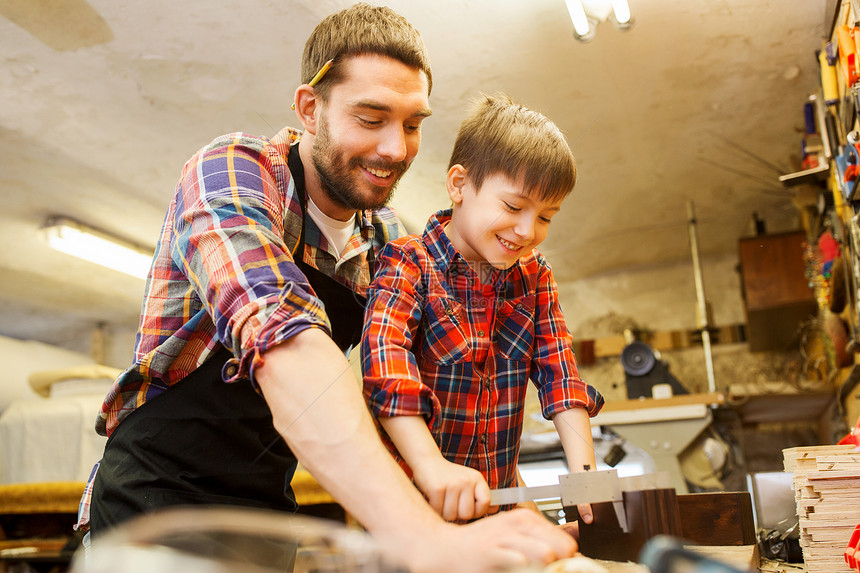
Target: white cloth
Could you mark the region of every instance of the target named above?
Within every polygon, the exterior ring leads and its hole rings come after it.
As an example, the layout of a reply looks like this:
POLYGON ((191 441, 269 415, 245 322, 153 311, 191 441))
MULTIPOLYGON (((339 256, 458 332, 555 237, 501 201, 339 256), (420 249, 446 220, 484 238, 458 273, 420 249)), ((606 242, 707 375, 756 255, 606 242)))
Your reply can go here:
POLYGON ((105 380, 99 385, 89 380, 81 381, 80 392, 75 392, 72 384, 65 384, 61 392, 53 393, 51 398, 24 399, 13 401, 0 416, 0 483, 27 483, 57 481, 87 481, 93 466, 102 456, 106 439, 95 433, 95 419, 110 385, 110 380, 105 380))
POLYGON ((321 211, 309 196, 308 207, 308 213, 335 251, 335 256, 339 259, 353 233, 355 226, 355 215, 346 221, 341 221, 330 217, 321 211))

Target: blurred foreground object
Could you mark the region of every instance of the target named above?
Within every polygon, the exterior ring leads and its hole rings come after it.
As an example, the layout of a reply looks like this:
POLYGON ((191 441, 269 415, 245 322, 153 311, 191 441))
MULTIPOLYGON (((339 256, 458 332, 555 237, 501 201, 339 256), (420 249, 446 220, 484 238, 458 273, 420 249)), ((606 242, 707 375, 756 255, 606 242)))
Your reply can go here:
POLYGON ((263 510, 227 507, 192 508, 187 507, 160 510, 129 521, 94 541, 87 557, 83 549, 75 553, 71 573, 225 573, 229 572, 260 573, 291 571, 295 573, 392 573, 403 571, 384 562, 377 546, 370 536, 360 530, 350 529, 338 523, 311 517, 263 510))
POLYGON ((750 569, 744 570, 738 569, 729 565, 686 549, 681 544, 678 540, 667 536, 656 536, 646 543, 640 555, 640 562, 648 567, 652 573, 749 573, 750 569))
POLYGON ((596 561, 582 555, 579 555, 574 557, 560 560, 553 563, 545 568, 543 573, 609 573, 608 569, 596 561))

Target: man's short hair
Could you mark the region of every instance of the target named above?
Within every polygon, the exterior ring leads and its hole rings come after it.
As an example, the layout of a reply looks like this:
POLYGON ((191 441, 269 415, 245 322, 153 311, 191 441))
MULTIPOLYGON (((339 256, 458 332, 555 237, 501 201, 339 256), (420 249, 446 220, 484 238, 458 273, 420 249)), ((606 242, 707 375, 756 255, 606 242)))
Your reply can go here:
POLYGON ((514 102, 504 94, 490 96, 482 94, 476 101, 473 111, 461 124, 449 163, 449 169, 456 164, 463 165, 473 185, 479 189, 485 178, 501 173, 516 182, 522 182, 526 191, 535 194, 540 200, 552 200, 565 197, 574 188, 577 172, 573 153, 559 128, 545 116, 514 102))
POLYGON ((363 3, 357 3, 351 7, 329 15, 318 24, 306 42, 302 58, 301 83, 309 83, 328 60, 335 59, 334 65, 314 88, 323 101, 327 100, 328 90, 342 80, 343 72, 337 64, 349 57, 365 54, 375 54, 390 57, 425 73, 428 83, 428 96, 432 87, 432 76, 426 47, 418 31, 406 19, 387 7, 378 7, 363 3))

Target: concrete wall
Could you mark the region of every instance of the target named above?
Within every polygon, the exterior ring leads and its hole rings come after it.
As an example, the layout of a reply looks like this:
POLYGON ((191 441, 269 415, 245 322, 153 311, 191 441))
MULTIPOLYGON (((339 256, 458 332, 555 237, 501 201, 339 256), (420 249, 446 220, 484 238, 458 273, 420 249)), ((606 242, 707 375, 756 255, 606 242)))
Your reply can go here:
MULTIPOLYGON (((559 285, 560 298, 570 329, 578 340, 620 335, 630 327, 656 331, 695 329, 697 303, 692 263, 683 262, 678 264, 626 270, 559 285)), ((704 258, 702 262, 705 293, 711 307, 713 324, 718 327, 745 323, 745 318, 736 256, 704 258)), ((28 371, 44 360, 41 355, 55 355, 54 363, 65 361, 62 365, 90 363, 92 338, 79 336, 63 350, 38 343, 3 339, 0 351, 14 372, 14 385, 19 390, 12 390, 7 382, 1 390, 12 395, 20 391, 27 392, 26 379, 28 371)), ((722 381, 745 379, 762 372, 772 379, 780 375, 784 363, 795 358, 765 353, 749 353, 746 344, 714 346, 716 369, 723 369, 722 381)), ((707 383, 703 353, 700 347, 663 354, 675 376, 692 390, 707 390, 707 383)), ((624 399, 624 373, 617 358, 609 358, 590 368, 584 368, 583 375, 610 399, 624 399)), ((134 341, 134 329, 107 328, 102 332, 104 364, 122 369, 130 366, 134 341)))
MULTIPOLYGON (((559 286, 561 302, 575 339, 581 340, 622 335, 626 327, 652 331, 691 330, 697 328, 697 302, 692 263, 681 263, 601 275, 559 286)), ((780 381, 796 382, 803 371, 798 348, 797 352, 750 352, 747 343, 734 344, 715 344, 713 348, 716 390, 725 391, 731 383, 748 383, 780 381)), ((720 327, 746 323, 736 256, 702 259, 703 277, 706 298, 710 304, 713 326, 720 327)), ((661 353, 662 357, 675 377, 692 392, 708 392, 705 354, 701 346, 661 353)), ((590 366, 580 366, 580 373, 584 379, 598 388, 609 401, 626 399, 625 375, 618 357, 607 357, 590 366)))
MULTIPOLYGON (((623 333, 623 329, 632 326, 657 331, 697 328, 696 317, 697 301, 692 263, 681 263, 639 269, 629 269, 597 276, 559 286, 559 294, 568 324, 576 339, 586 339, 613 336, 623 333)), ((706 300, 710 303, 713 323, 717 327, 745 323, 745 318, 736 256, 702 259, 702 271, 706 300)))

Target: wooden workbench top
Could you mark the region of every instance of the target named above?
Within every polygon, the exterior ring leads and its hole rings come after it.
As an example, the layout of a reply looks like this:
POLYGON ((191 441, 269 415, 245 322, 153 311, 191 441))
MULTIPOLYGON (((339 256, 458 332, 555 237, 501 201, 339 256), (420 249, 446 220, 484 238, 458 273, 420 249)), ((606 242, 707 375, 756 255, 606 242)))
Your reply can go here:
MULTIPOLYGON (((77 513, 80 500, 86 484, 82 482, 40 482, 36 483, 8 484, 0 485, 0 514, 61 513, 77 513)), ((291 483, 298 503, 302 506, 321 504, 336 503, 329 493, 304 469, 298 469, 291 483)))
POLYGON ((677 395, 667 398, 653 399, 655 398, 643 398, 637 399, 606 402, 601 412, 632 410, 651 408, 658 408, 676 406, 697 405, 701 404, 708 405, 722 405, 726 403, 725 395, 721 393, 699 393, 697 394, 689 394, 677 395))

